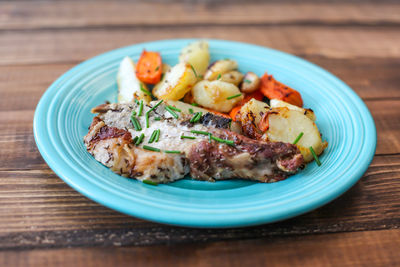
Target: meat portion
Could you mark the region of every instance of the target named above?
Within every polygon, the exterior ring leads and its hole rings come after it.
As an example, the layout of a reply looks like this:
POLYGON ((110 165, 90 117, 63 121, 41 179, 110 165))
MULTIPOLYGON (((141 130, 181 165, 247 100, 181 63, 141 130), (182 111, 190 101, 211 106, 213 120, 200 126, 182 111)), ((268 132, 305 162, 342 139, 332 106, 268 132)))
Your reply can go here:
POLYGON ((136 117, 143 130, 137 131, 135 130, 130 119, 132 111, 138 111, 138 106, 134 104, 108 104, 95 107, 92 112, 99 113, 94 119, 84 140, 87 150, 100 162, 118 174, 140 180, 148 180, 159 183, 165 183, 184 178, 189 173, 193 179, 209 181, 236 178, 248 179, 263 182, 272 182, 284 179, 296 172, 303 163, 303 158, 295 145, 278 142, 264 142, 251 139, 230 130, 229 120, 210 114, 203 115, 199 123, 194 124, 190 122, 192 115, 179 114, 179 118, 175 120, 162 104, 150 113, 149 120, 149 125, 147 129, 144 115, 152 106, 144 106, 143 114, 136 117), (150 137, 155 130, 160 130, 160 136, 158 142, 149 143, 150 137), (136 146, 131 140, 144 134, 143 142, 136 146), (160 150, 160 153, 144 149, 143 144, 160 150), (211 139, 209 135, 198 134, 205 131, 217 138, 211 139), (228 144, 221 142, 221 139, 234 141, 228 144), (188 136, 195 139, 180 138, 181 136, 188 136), (174 150, 174 155, 164 152, 174 150))

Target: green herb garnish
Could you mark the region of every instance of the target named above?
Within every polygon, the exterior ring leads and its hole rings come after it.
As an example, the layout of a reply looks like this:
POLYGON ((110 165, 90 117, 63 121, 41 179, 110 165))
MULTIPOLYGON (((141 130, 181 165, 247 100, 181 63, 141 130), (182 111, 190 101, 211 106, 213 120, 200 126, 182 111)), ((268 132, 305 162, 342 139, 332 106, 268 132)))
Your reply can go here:
POLYGON ((138 104, 139 104, 139 102, 135 97, 134 99, 135 103, 138 104))
POLYGON ((157 104, 152 107, 149 111, 146 112, 149 113, 156 109, 164 100, 160 100, 157 104))
POLYGON ((154 140, 156 136, 157 132, 157 130, 154 130, 148 142, 148 143, 152 143, 154 140))
POLYGON ((181 154, 182 152, 181 151, 173 150, 166 150, 163 152, 171 154, 181 154))
POLYGON ((227 101, 228 100, 238 97, 242 96, 242 94, 238 94, 231 96, 227 97, 227 101))
POLYGON ((319 167, 320 165, 321 167, 321 163, 313 148, 314 147, 309 147, 309 149, 314 158, 314 159, 319 167))
POLYGON ((142 130, 141 126, 139 122, 136 118, 137 117, 132 116, 131 119, 131 121, 136 131, 140 131, 142 130))
POLYGON ((173 106, 169 105, 168 107, 173 110, 176 111, 181 112, 181 110, 173 106))
POLYGON ((208 135, 209 139, 209 143, 211 143, 212 138, 212 134, 210 132, 208 135))
POLYGON ((196 78, 198 77, 197 74, 197 73, 193 66, 191 65, 190 65, 194 73, 196 78))
POLYGON ((144 133, 143 132, 137 140, 135 144, 135 145, 139 145, 143 140, 145 136, 144 137, 144 133))
POLYGON ((189 113, 191 114, 195 113, 194 112, 192 108, 189 108, 189 113))
POLYGON ((132 141, 132 142, 134 145, 137 141, 139 137, 137 136, 135 136, 132 141))
POLYGON ((190 136, 185 136, 183 135, 179 138, 184 139, 196 139, 196 137, 190 136))
POLYGON ((200 106, 196 103, 191 103, 192 106, 200 106))
POLYGON ((179 117, 179 115, 174 112, 169 106, 166 106, 165 109, 167 111, 176 119, 180 118, 179 117))
POLYGON ((247 83, 251 83, 251 81, 247 79, 245 79, 244 82, 247 83))
POLYGON ((160 66, 157 66, 155 69, 155 71, 158 71, 160 66))
POLYGON ((142 115, 143 107, 143 100, 141 100, 139 105, 138 116, 141 116, 142 115))
POLYGON ((218 74, 217 80, 221 79, 221 74, 218 74))
POLYGON ((191 123, 196 123, 201 119, 202 113, 203 112, 197 112, 190 120, 191 123))
POLYGON ((304 134, 302 131, 297 137, 293 143, 294 145, 297 144, 297 143, 301 138, 304 134))
POLYGON ((218 142, 223 143, 230 145, 234 145, 234 141, 230 140, 226 140, 213 136, 211 136, 211 140, 212 139, 218 142))
POLYGON ((160 121, 162 119, 159 117, 155 117, 154 120, 156 121, 160 121))
POLYGON ((159 184, 154 182, 153 182, 149 180, 143 180, 142 182, 145 184, 156 186, 159 184))
POLYGON ((153 141, 158 142, 159 141, 160 133, 160 129, 158 129, 156 133, 155 140, 153 141))
POLYGON ((160 149, 145 145, 143 145, 143 149, 150 150, 148 151, 160 152, 161 150, 160 149))
POLYGON ((140 85, 140 90, 151 97, 152 97, 152 96, 151 92, 145 89, 141 83, 140 85))

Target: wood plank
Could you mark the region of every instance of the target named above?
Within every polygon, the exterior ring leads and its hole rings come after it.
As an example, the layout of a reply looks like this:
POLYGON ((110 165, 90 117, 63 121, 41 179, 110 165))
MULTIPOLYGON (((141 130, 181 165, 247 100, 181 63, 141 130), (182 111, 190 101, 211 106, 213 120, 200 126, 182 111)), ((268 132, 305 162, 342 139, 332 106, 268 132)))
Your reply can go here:
POLYGON ((0 186, 2 190, 0 196, 0 249, 13 249, 47 247, 88 246, 94 245, 98 246, 168 244, 191 242, 221 240, 231 240, 279 236, 306 235, 321 233, 356 231, 399 228, 400 222, 400 200, 398 196, 400 192, 400 155, 393 156, 377 156, 361 180, 344 195, 327 205, 307 214, 281 222, 249 228, 227 229, 194 229, 168 226, 149 222, 126 216, 92 202, 70 188, 49 170, 0 171, 0 186))
POLYGON ((400 23, 400 6, 394 3, 381 3, 377 4, 368 2, 350 3, 308 3, 298 2, 292 3, 249 1, 244 2, 238 1, 230 1, 229 5, 221 1, 170 1, 166 2, 112 1, 76 1, 72 4, 68 1, 57 1, 53 2, 43 1, 0 2, 0 29, 26 29, 87 27, 124 26, 173 25, 177 24, 188 25, 211 25, 254 24, 267 25, 312 24, 319 25, 323 24, 338 25, 358 24, 375 25, 379 24, 390 25, 400 23), (167 15, 164 10, 168 10, 167 15))
POLYGON ((84 248, 41 250, 5 251, 0 252, 0 266, 7 266, 11 263, 15 266, 74 266, 78 267, 125 266, 133 264, 137 266, 252 266, 311 266, 394 266, 400 265, 398 254, 400 250, 400 230, 376 231, 328 234, 309 236, 274 237, 264 239, 206 243, 143 247, 103 248, 84 248))
POLYGON ((237 26, 233 25, 219 26, 191 26, 184 25, 176 27, 171 26, 143 28, 139 27, 110 29, 89 29, 85 30, 75 29, 58 31, 54 30, 31 31, 21 32, 17 31, 3 32, 0 36, 0 65, 59 63, 75 63, 89 58, 106 51, 120 47, 142 42, 164 39, 179 38, 214 38, 238 41, 248 42, 281 50, 286 52, 303 56, 320 56, 333 58, 354 59, 361 57, 378 58, 400 58, 400 32, 399 27, 353 27, 343 28, 339 27, 281 26, 237 26))

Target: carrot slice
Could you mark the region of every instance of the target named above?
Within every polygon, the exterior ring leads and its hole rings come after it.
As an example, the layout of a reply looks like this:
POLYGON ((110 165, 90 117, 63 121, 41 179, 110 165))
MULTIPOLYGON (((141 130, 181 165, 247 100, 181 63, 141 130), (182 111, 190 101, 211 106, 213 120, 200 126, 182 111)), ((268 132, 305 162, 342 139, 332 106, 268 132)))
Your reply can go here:
POLYGON ((265 74, 261 78, 260 90, 264 95, 270 99, 278 99, 300 107, 304 106, 303 105, 303 101, 301 96, 299 92, 285 85, 274 79, 272 75, 265 74))
POLYGON ((159 53, 157 52, 152 52, 143 50, 143 51, 139 60, 136 67, 136 75, 139 80, 145 83, 151 84, 155 84, 159 82, 161 78, 162 72, 162 59, 159 53))
POLYGON ((229 114, 231 119, 234 121, 237 121, 238 119, 237 117, 241 109, 242 105, 238 105, 236 106, 231 110, 229 114))

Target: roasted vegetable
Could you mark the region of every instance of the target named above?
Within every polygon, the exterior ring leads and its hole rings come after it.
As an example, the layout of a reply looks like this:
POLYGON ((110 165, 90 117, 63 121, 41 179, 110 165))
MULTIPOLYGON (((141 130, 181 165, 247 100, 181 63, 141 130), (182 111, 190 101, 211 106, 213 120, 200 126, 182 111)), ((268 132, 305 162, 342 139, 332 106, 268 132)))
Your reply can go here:
POLYGON ((275 99, 282 100, 291 104, 301 107, 303 106, 303 102, 301 96, 299 92, 285 85, 274 79, 272 75, 268 75, 266 72, 261 78, 261 82, 260 89, 263 94, 270 99, 275 99))
POLYGON ((143 51, 136 67, 136 75, 138 79, 145 83, 150 84, 155 84, 159 82, 161 78, 162 70, 162 60, 160 54, 157 52, 152 52, 144 50, 143 51))
POLYGON ((247 72, 244 76, 243 81, 240 87, 241 91, 245 93, 251 93, 259 89, 260 85, 260 79, 255 73, 251 72, 247 72))
POLYGON ((228 112, 238 103, 243 99, 243 96, 235 85, 225 82, 219 80, 211 81, 203 80, 198 83, 193 87, 192 92, 193 97, 195 102, 204 107, 212 109, 219 112, 228 112))
POLYGON ((204 74, 209 64, 210 57, 209 53, 208 44, 206 41, 200 41, 190 44, 181 50, 182 51, 179 57, 179 61, 182 62, 188 63, 188 64, 192 65, 195 70, 197 75, 199 76, 204 74))
POLYGON ((243 74, 237 71, 231 71, 221 75, 219 79, 217 78, 219 80, 226 82, 231 83, 237 86, 242 82, 243 78, 243 74))
POLYGON ((161 82, 156 85, 153 90, 153 95, 159 99, 170 100, 178 100, 184 97, 185 94, 190 91, 193 86, 197 80, 196 76, 189 64, 181 62, 169 70, 164 76, 161 82))
POLYGON ((232 60, 226 59, 222 60, 218 60, 212 63, 208 68, 204 75, 204 79, 210 81, 215 80, 220 76, 231 71, 237 70, 238 66, 237 62, 232 60))
POLYGON ((270 103, 271 108, 282 107, 286 107, 292 110, 296 110, 301 112, 308 117, 313 121, 317 120, 316 119, 316 117, 314 113, 311 109, 300 108, 300 107, 290 104, 281 100, 273 99, 272 100, 271 98, 270 103))
POLYGON ((135 73, 135 65, 133 61, 129 57, 125 57, 120 64, 117 76, 118 90, 118 103, 127 103, 132 102, 136 99, 140 100, 144 100, 145 104, 151 101, 151 96, 145 84, 142 83, 137 77, 135 73))
MULTIPOLYGON (((271 108, 269 112, 264 115, 261 120, 260 125, 266 124, 269 126, 263 136, 264 140, 293 143, 302 132, 303 134, 296 144, 300 150, 304 158, 305 162, 309 162, 313 160, 313 156, 308 147, 313 147, 316 154, 320 155, 327 146, 327 142, 322 142, 321 135, 315 123, 301 111, 296 110, 292 110, 286 107, 271 108)), ((264 128, 261 125, 260 128, 264 128)))
POLYGON ((254 119, 253 121, 256 126, 259 124, 261 119, 264 114, 268 112, 269 108, 268 104, 264 102, 252 98, 252 99, 242 106, 240 110, 240 116, 242 123, 245 123, 245 120, 248 120, 249 117, 248 114, 252 114, 251 115, 254 119))

